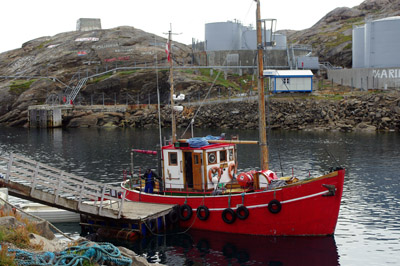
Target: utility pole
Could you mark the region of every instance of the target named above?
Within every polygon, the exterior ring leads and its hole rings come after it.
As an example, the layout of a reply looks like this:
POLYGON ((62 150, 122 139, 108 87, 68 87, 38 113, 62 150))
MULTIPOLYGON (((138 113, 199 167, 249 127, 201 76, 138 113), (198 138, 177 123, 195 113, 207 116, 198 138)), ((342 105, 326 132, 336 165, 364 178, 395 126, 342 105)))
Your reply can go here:
POLYGON ((261 170, 269 170, 268 160, 269 162, 268 156, 268 152, 266 130, 266 126, 265 103, 264 86, 263 69, 263 49, 264 49, 262 40, 261 23, 260 4, 260 0, 256 0, 257 2, 256 20, 257 36, 258 61, 258 94, 259 116, 259 134, 260 156, 260 164, 261 170))

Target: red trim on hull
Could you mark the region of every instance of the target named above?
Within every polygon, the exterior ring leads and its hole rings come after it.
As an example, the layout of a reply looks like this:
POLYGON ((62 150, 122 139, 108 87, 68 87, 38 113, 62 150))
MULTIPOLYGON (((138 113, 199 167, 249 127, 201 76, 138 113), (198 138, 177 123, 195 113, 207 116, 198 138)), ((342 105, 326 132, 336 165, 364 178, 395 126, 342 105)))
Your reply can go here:
POLYGON ((230 195, 210 196, 203 197, 190 196, 186 198, 185 196, 172 196, 140 193, 137 191, 127 190, 126 198, 133 201, 140 201, 144 202, 170 204, 177 204, 181 205, 185 203, 192 207, 194 213, 190 220, 179 223, 183 227, 191 227, 197 229, 233 233, 259 235, 290 235, 294 236, 303 235, 331 235, 334 233, 338 217, 343 188, 344 176, 345 170, 339 170, 328 175, 295 185, 291 185, 275 191, 268 191, 249 193, 245 193, 243 198, 241 194, 230 195), (225 223, 222 218, 222 211, 229 207, 235 210, 243 203, 249 210, 249 215, 247 219, 243 220, 237 219, 234 223, 230 224, 225 223), (200 220, 196 216, 195 210, 202 205, 208 206, 210 213, 209 218, 205 221, 200 220), (282 204, 282 208, 280 212, 275 214, 270 212, 267 207, 269 202, 275 198, 282 204), (334 185, 336 189, 334 196, 322 196, 329 191, 322 185, 334 185))

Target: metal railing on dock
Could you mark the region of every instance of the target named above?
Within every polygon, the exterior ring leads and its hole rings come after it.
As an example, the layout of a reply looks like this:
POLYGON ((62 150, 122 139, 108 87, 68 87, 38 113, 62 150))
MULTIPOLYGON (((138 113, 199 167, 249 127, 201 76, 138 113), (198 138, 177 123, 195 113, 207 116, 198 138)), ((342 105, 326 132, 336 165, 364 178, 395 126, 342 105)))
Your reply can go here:
POLYGON ((14 154, 10 154, 8 158, 0 156, 0 160, 7 161, 7 168, 4 179, 6 186, 10 189, 10 193, 18 194, 17 196, 31 200, 44 202, 50 205, 69 210, 117 219, 121 218, 121 214, 125 200, 126 191, 120 188, 98 182, 77 176, 55 168, 42 163, 37 162, 22 156, 14 154))
POLYGON ((102 183, 81 177, 16 154, 9 154, 8 156, 0 155, 0 172, 3 172, 4 177, 0 179, 0 185, 8 188, 10 195, 67 210, 101 218, 121 219, 141 224, 149 219, 164 217, 170 213, 174 205, 145 203, 128 201, 125 201, 126 191, 120 187, 116 187, 111 184, 102 183))

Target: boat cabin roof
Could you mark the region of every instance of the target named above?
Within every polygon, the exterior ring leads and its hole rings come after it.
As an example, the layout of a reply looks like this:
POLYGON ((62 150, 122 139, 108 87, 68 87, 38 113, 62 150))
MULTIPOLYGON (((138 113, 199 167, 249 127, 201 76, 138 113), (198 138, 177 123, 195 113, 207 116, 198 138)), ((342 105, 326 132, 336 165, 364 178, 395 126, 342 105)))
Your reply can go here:
POLYGON ((180 145, 171 145, 164 146, 162 149, 165 150, 205 150, 222 148, 229 147, 233 147, 236 145, 234 144, 220 143, 216 144, 212 144, 200 147, 191 147, 187 144, 181 145, 184 143, 180 143, 180 145))

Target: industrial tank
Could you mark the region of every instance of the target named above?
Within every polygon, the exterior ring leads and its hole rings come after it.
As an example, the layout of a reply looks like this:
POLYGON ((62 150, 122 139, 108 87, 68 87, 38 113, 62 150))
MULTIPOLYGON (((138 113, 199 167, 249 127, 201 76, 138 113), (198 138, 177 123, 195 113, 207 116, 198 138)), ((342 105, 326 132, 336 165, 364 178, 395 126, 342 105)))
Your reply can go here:
MULTIPOLYGON (((250 29, 244 29, 242 33, 242 49, 247 50, 256 50, 257 48, 257 39, 256 30, 250 29)), ((286 36, 282 34, 274 33, 272 37, 272 39, 276 42, 275 46, 269 49, 286 50, 287 40, 286 36)), ((267 30, 262 32, 262 39, 264 42, 264 32, 266 35, 266 42, 271 42, 271 30, 267 30)))
POLYGON ((226 22, 207 23, 205 26, 205 33, 206 51, 232 50, 237 50, 241 49, 241 42, 242 24, 239 22, 235 22, 230 21, 226 22))
POLYGON ((366 68, 371 68, 375 67, 379 68, 388 67, 400 67, 400 54, 399 50, 400 36, 400 17, 392 17, 381 19, 366 23, 365 28, 365 54, 364 59, 366 68))
POLYGON ((273 36, 274 40, 276 43, 275 47, 272 49, 282 50, 286 50, 287 46, 287 39, 286 35, 275 33, 273 36))
POLYGON ((241 41, 242 46, 241 49, 246 50, 255 50, 257 46, 257 37, 256 32, 254 29, 250 28, 244 28, 242 32, 242 43, 241 41))
POLYGON ((355 68, 364 68, 365 63, 364 62, 364 56, 365 48, 364 50, 365 42, 365 36, 364 31, 365 33, 365 28, 366 27, 363 26, 359 27, 355 27, 353 28, 352 39, 352 67, 355 68))

